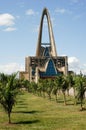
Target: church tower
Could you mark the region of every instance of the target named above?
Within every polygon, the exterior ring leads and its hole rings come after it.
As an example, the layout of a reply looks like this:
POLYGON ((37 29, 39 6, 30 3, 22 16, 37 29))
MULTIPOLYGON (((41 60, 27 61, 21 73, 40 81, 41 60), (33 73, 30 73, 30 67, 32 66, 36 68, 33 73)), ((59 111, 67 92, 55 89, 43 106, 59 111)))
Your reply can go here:
POLYGON ((53 56, 57 56, 57 54, 56 50, 54 37, 53 33, 52 26, 49 14, 48 10, 45 8, 44 8, 41 18, 40 26, 39 30, 38 41, 36 53, 36 56, 40 56, 41 55, 42 45, 49 45, 50 47, 50 55, 53 56), (49 40, 50 43, 44 43, 40 42, 42 41, 42 34, 43 26, 43 22, 44 16, 46 16, 48 25, 49 38, 50 42, 49 40))
POLYGON ((68 71, 68 65, 67 56, 58 56, 57 53, 55 43, 52 27, 52 26, 49 13, 47 9, 48 8, 44 8, 42 14, 40 23, 38 39, 36 51, 36 56, 29 56, 25 58, 25 72, 20 72, 20 78, 24 78, 30 81, 31 82, 33 81, 38 82, 38 79, 41 78, 43 79, 48 78, 56 78, 54 77, 58 76, 63 73, 63 74, 67 75, 68 71), (45 42, 47 43, 42 43, 42 39, 43 25, 44 16, 46 16, 48 27, 49 39, 49 43, 45 42))

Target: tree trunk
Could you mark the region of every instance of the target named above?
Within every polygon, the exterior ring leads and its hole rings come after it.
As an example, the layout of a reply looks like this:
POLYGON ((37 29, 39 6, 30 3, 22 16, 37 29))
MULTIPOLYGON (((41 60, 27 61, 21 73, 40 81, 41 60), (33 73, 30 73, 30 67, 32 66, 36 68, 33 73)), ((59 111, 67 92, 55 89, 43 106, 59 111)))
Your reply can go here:
POLYGON ((49 95, 49 100, 51 100, 51 94, 49 92, 48 97, 49 95))
POLYGON ((74 93, 74 97, 76 96, 75 92, 76 93, 75 91, 75 87, 73 87, 74 93))
POLYGON ((74 99, 74 105, 77 105, 76 93, 75 87, 73 87, 74 99))
POLYGON ((45 99, 45 92, 43 90, 43 96, 45 99))
POLYGON ((10 113, 9 111, 8 114, 9 124, 11 124, 11 120, 10 113))
POLYGON ((81 110, 83 110, 83 104, 82 106, 83 102, 81 98, 81 110))
POLYGON ((66 99, 65 92, 63 92, 64 100, 64 105, 68 105, 66 103, 66 99))
POLYGON ((57 92, 55 95, 56 103, 57 101, 57 92))

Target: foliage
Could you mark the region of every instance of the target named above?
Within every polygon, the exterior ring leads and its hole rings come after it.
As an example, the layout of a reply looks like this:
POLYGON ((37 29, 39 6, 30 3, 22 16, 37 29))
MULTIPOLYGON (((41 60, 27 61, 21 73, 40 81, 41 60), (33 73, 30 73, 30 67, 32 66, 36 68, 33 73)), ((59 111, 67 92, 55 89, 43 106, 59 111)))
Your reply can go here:
POLYGON ((78 75, 76 78, 76 86, 77 94, 76 97, 78 101, 79 99, 81 106, 81 110, 83 110, 83 101, 85 98, 86 84, 86 77, 85 77, 81 74, 82 75, 78 75))
POLYGON ((77 95, 76 96, 77 100, 80 101, 82 111, 83 109, 83 102, 85 98, 86 86, 86 77, 81 74, 79 75, 67 75, 69 76, 61 75, 59 76, 54 79, 39 79, 39 81, 38 83, 32 82, 31 83, 27 80, 20 80, 16 78, 16 74, 9 75, 9 76, 4 74, 0 74, 0 103, 3 107, 7 113, 8 114, 9 122, 10 123, 11 123, 11 119, 10 116, 12 112, 13 106, 15 105, 16 101, 16 97, 18 93, 20 88, 26 88, 22 90, 28 90, 29 93, 32 93, 36 95, 43 96, 44 98, 48 96, 48 97, 51 101, 55 95, 55 99, 59 104, 59 95, 63 94, 64 99, 64 103, 66 106, 68 99, 68 97, 66 91, 67 93, 68 89, 73 87, 77 95), (58 93, 58 98, 57 96, 58 93))
POLYGON ((0 104, 1 104, 8 115, 9 121, 10 124, 11 122, 11 120, 10 115, 12 111, 12 109, 16 101, 16 96, 18 93, 18 84, 17 79, 14 78, 16 78, 16 74, 12 74, 12 75, 6 77, 6 76, 7 75, 1 75, 5 77, 7 78, 6 79, 8 80, 4 80, 2 81, 1 79, 0 86, 0 104))
MULTIPOLYGON (((64 75, 57 76, 56 78, 52 79, 39 79, 38 83, 37 84, 34 82, 32 82, 25 86, 29 86, 29 92, 31 92, 40 96, 46 97, 47 95, 48 97, 51 101, 53 94, 55 97, 56 102, 58 102, 58 99, 57 94, 61 94, 62 92, 64 99, 63 97, 64 101, 64 105, 65 105, 68 103, 66 102, 67 92, 69 96, 69 91, 72 87, 74 90, 74 104, 76 100, 76 98, 81 101, 81 103, 84 101, 80 99, 79 92, 80 85, 78 85, 79 83, 80 79, 79 81, 77 80, 78 78, 79 77, 83 79, 84 78, 84 88, 83 95, 86 93, 84 92, 86 91, 85 88, 86 83, 85 80, 86 82, 86 77, 84 76, 82 77, 79 75, 70 74, 66 76, 64 75), (78 95, 75 94, 77 94, 78 92, 78 95), (77 83, 78 81, 78 84, 77 83)), ((83 97, 84 100, 84 96, 83 97)))

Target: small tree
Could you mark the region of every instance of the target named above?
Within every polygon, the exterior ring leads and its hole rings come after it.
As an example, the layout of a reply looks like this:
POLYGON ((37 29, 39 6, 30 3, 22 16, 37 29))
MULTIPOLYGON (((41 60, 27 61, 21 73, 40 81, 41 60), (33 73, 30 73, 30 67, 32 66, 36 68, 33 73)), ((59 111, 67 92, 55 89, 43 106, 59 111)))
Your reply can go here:
POLYGON ((54 81, 53 92, 53 94, 55 95, 55 99, 57 103, 57 94, 60 89, 60 84, 59 80, 60 82, 60 77, 56 77, 54 81))
POLYGON ((62 78, 61 88, 64 98, 64 105, 66 105, 66 94, 65 93, 69 86, 68 78, 67 77, 63 75, 62 78))
POLYGON ((82 74, 78 76, 77 76, 76 80, 76 84, 77 96, 76 97, 78 101, 80 101, 81 106, 81 110, 83 110, 83 101, 85 97, 86 85, 86 79, 82 74))
POLYGON ((43 94, 44 99, 45 98, 45 94, 47 89, 47 80, 45 79, 39 79, 38 86, 37 90, 39 91, 42 96, 43 94), (41 92, 42 92, 42 93, 41 94, 41 92))
POLYGON ((67 76, 68 84, 69 84, 67 89, 68 97, 69 95, 69 91, 72 87, 74 91, 74 98, 75 96, 75 91, 74 87, 75 83, 74 80, 75 74, 68 74, 67 76))
POLYGON ((4 81, 0 83, 0 104, 1 104, 8 115, 9 123, 11 123, 11 119, 10 114, 11 116, 12 109, 16 101, 16 97, 18 93, 18 85, 16 81, 17 81, 16 76, 18 74, 12 74, 11 76, 7 76, 8 79, 7 82, 4 83, 4 81))
POLYGON ((28 80, 25 80, 23 79, 21 83, 22 84, 22 88, 23 86, 29 93, 30 83, 28 80))
POLYGON ((54 84, 52 79, 47 79, 47 85, 46 83, 47 87, 46 92, 47 93, 50 100, 51 100, 51 95, 53 88, 53 86, 54 84))

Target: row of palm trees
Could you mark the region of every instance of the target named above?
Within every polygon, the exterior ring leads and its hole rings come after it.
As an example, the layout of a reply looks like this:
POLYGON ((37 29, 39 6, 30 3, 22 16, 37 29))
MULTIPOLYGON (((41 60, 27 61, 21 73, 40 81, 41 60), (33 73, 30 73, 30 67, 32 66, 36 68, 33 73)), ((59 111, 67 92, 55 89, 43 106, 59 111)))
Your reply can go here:
POLYGON ((17 75, 17 73, 16 73, 9 75, 8 75, 1 73, 0 76, 0 103, 3 107, 8 115, 9 123, 11 123, 11 119, 10 117, 13 107, 14 106, 16 102, 16 98, 19 93, 21 89, 25 89, 29 91, 28 92, 40 95, 44 97, 47 95, 49 96, 47 97, 51 100, 53 94, 55 97, 56 103, 58 100, 58 96, 56 95, 62 93, 64 98, 64 103, 66 106, 66 98, 67 92, 69 95, 69 91, 72 87, 74 91, 74 95, 75 99, 79 100, 81 105, 81 110, 83 110, 83 100, 85 99, 86 85, 86 76, 85 76, 80 73, 80 75, 67 75, 69 76, 61 75, 59 76, 54 79, 39 79, 38 83, 32 82, 31 83, 27 80, 21 79, 23 80, 21 80, 16 77, 17 75))
POLYGON ((85 98, 86 86, 86 76, 85 76, 81 73, 78 75, 71 74, 66 76, 65 75, 61 75, 57 77, 54 79, 39 79, 38 83, 36 84, 35 82, 31 82, 31 83, 28 81, 27 80, 23 81, 23 86, 25 86, 28 90, 28 92, 33 92, 31 93, 37 94, 44 97, 47 95, 49 96, 47 97, 51 100, 53 94, 55 97, 56 102, 58 101, 57 98, 58 100, 57 95, 59 94, 63 94, 64 100, 64 105, 68 104, 66 102, 66 95, 69 95, 69 91, 72 87, 73 89, 74 100, 76 104, 78 100, 79 101, 81 105, 81 110, 83 110, 83 102, 85 98))

